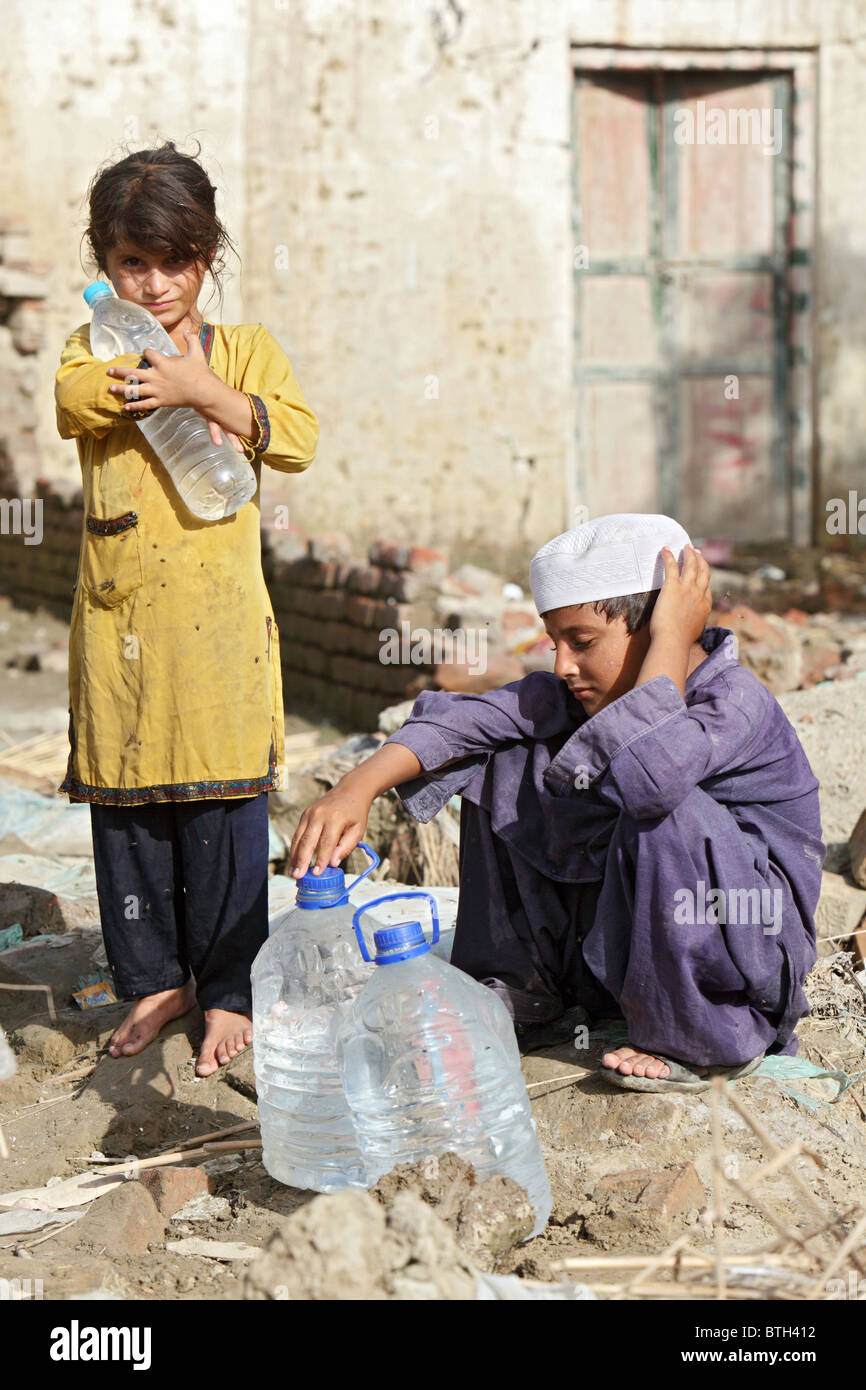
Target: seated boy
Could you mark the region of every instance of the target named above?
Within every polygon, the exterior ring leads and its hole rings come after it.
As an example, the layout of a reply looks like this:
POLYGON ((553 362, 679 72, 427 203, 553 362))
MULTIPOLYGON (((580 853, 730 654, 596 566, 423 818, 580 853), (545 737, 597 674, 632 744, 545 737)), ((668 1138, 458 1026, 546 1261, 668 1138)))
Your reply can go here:
POLYGON ((580 1006, 592 1017, 622 1013, 630 1042, 603 1057, 604 1075, 630 1089, 704 1089, 712 1068, 730 1077, 750 1071, 765 1052, 796 1053, 795 1025, 808 1010, 802 985, 816 958, 814 922, 823 862, 817 783, 791 724, 772 694, 736 660, 736 641, 729 629, 703 627, 712 605, 708 565, 678 523, 664 516, 628 514, 596 519, 559 536, 537 551, 529 570, 533 596, 556 651, 554 673, 538 671, 485 695, 422 692, 402 728, 303 814, 292 844, 292 873, 338 865, 362 837, 373 798, 394 786, 414 818, 428 822, 455 792, 461 794, 460 889, 452 962, 502 996, 518 1028, 549 1022, 580 1006))

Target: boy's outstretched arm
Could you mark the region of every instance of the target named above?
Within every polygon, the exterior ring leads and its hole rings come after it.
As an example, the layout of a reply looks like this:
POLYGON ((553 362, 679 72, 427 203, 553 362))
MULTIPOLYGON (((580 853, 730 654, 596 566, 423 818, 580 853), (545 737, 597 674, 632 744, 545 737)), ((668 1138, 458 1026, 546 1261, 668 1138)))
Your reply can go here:
MULTIPOLYGON (((566 687, 547 672, 535 672, 499 689, 481 695, 424 690, 416 700, 410 718, 373 755, 343 777, 334 788, 304 811, 291 845, 291 874, 299 878, 315 860, 315 871, 338 866, 363 835, 372 802, 381 792, 471 759, 481 759, 504 744, 528 738, 544 739, 573 726, 573 715, 568 716, 566 687)), ((420 821, 430 820, 438 806, 422 814, 412 812, 420 821)))
POLYGON ((418 776, 422 770, 420 761, 411 750, 398 743, 388 743, 348 773, 327 793, 304 810, 295 833, 290 850, 292 876, 301 877, 315 859, 314 872, 321 872, 326 866, 337 867, 362 838, 373 801, 381 793, 418 776))

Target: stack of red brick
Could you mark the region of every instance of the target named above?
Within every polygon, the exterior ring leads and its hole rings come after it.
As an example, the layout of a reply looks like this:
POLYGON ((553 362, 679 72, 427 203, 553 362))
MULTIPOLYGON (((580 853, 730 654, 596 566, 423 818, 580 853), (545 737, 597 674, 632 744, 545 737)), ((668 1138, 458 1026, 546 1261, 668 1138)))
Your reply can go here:
MULTIPOLYGON (((379 711, 434 684, 434 668, 427 663, 383 661, 383 632, 392 631, 399 639, 404 628, 429 630, 436 625, 435 598, 448 567, 447 556, 433 550, 381 541, 372 544, 366 561, 352 557, 350 541, 340 532, 306 539, 297 532, 262 528, 262 564, 279 629, 285 705, 313 717, 327 717, 356 727, 375 728, 379 711)), ((19 526, 11 524, 0 548, 0 590, 18 606, 32 611, 40 606, 63 620, 70 619, 83 529, 83 501, 80 485, 39 478, 33 499, 41 502, 41 541, 29 545, 19 526)), ((17 497, 10 505, 25 508, 25 500, 17 497)))
POLYGON ((448 567, 447 557, 440 552, 382 541, 373 542, 366 563, 352 559, 350 542, 341 532, 315 537, 305 543, 297 533, 263 532, 263 566, 280 633, 285 705, 295 706, 362 727, 374 727, 381 708, 412 697, 434 683, 432 665, 383 661, 384 633, 392 632, 399 639, 407 623, 409 631, 434 626, 434 598, 448 567))

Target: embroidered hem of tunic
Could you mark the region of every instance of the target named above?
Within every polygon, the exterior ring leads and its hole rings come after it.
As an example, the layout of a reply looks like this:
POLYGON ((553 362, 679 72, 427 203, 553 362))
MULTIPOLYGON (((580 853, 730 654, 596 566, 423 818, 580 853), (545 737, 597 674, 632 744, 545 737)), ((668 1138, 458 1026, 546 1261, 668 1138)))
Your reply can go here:
POLYGON ((275 757, 273 738, 270 747, 268 773, 256 778, 215 781, 202 781, 131 788, 106 788, 83 784, 72 773, 74 746, 70 751, 66 776, 58 791, 67 793, 72 801, 124 806, 177 801, 240 798, 279 788, 280 780, 275 757))

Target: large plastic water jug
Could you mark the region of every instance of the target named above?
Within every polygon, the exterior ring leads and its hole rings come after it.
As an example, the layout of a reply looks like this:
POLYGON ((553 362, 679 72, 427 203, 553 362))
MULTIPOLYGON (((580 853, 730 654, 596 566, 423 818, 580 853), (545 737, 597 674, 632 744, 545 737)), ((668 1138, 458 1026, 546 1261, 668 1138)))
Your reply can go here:
MULTIPOLYGON (((419 921, 409 921, 374 931, 375 971, 345 1010, 337 1038, 337 1059, 369 1186, 400 1163, 410 1163, 452 1151, 473 1165, 480 1180, 497 1173, 510 1177, 526 1190, 537 1214, 533 1235, 543 1231, 552 1207, 551 1193, 523 1076, 513 1023, 504 1004, 490 989, 433 954, 419 921)), ((424 891, 386 895, 356 909, 354 929, 364 961, 371 960, 360 922, 365 913, 395 898, 423 898, 429 903, 433 922, 432 945, 438 940, 439 925, 435 899, 424 891)))
MULTIPOLYGON (((206 420, 192 407, 157 407, 135 422, 166 469, 184 503, 195 516, 205 520, 218 520, 233 514, 254 496, 257 485, 252 467, 224 436, 221 445, 214 444, 206 420)), ((168 357, 181 355, 161 323, 145 307, 116 297, 108 284, 95 280, 84 292, 85 301, 93 311, 90 340, 92 354, 106 361, 133 351, 143 353, 146 348, 154 348, 168 357)), ((139 366, 149 366, 144 357, 139 366)))
MULTIPOLYGON (((325 1192, 364 1185, 364 1170, 336 1064, 335 1039, 341 1012, 370 976, 373 967, 360 957, 353 932, 353 912, 342 868, 328 868, 320 874, 308 872, 298 880, 296 905, 277 918, 252 967, 254 1065, 265 1169, 277 1180, 291 1186, 325 1192)), ((353 883, 353 888, 375 868, 380 859, 368 845, 361 845, 373 861, 353 883)))

